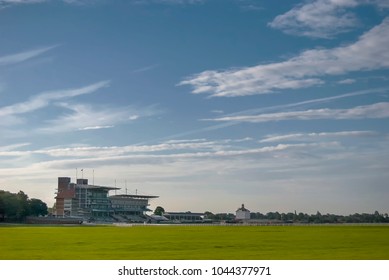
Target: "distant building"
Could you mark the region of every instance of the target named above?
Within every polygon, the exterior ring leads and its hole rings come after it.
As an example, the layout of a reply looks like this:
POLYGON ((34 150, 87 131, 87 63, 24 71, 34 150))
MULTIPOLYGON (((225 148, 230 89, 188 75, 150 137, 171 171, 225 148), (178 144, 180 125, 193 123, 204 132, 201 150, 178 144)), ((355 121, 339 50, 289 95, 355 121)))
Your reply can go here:
POLYGON ((148 208, 149 204, 149 199, 158 198, 158 196, 134 195, 130 195, 125 194, 121 195, 117 195, 109 196, 109 201, 110 199, 112 209, 114 213, 112 217, 119 221, 142 222, 146 221, 146 218, 144 216, 145 212, 152 211, 148 208))
POLYGON ((72 183, 70 178, 66 177, 58 177, 58 189, 56 193, 56 208, 55 215, 67 217, 81 217, 85 219, 110 221, 129 222, 140 222, 146 220, 142 217, 146 211, 150 211, 148 201, 152 198, 156 198, 159 196, 129 195, 117 195, 109 196, 109 191, 116 190, 120 190, 120 188, 104 186, 88 185, 88 179, 77 179, 77 183, 72 183))
POLYGON ((244 204, 242 204, 242 206, 236 210, 236 220, 249 220, 250 218, 250 211, 244 207, 244 204))
POLYGON ((174 222, 185 223, 192 223, 203 222, 204 220, 204 213, 181 212, 180 212, 166 212, 162 215, 170 221, 174 222))

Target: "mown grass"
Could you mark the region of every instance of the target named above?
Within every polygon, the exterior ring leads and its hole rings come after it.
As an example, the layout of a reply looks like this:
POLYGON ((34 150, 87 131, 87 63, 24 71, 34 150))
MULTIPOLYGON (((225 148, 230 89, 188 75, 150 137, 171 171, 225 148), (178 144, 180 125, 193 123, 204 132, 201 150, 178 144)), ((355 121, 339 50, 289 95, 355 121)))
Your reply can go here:
POLYGON ((19 227, 0 227, 0 259, 18 260, 22 259, 29 260, 124 260, 151 260, 155 259, 172 260, 204 260, 253 259, 286 260, 359 259, 366 260, 389 259, 389 226, 146 226, 126 227, 104 226, 60 226, 56 227, 42 226, 19 227))

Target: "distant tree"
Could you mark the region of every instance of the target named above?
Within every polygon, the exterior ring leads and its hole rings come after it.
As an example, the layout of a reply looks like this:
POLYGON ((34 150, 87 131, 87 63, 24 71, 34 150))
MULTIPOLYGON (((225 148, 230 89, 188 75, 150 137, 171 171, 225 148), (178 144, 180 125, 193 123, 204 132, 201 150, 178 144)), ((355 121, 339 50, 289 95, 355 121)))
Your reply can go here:
POLYGON ((164 208, 160 206, 157 206, 155 210, 154 209, 154 214, 157 215, 162 216, 165 212, 164 208))
POLYGON ((17 219, 17 215, 19 207, 19 203, 16 195, 11 193, 7 191, 1 191, 0 196, 1 201, 2 199, 3 209, 3 216, 4 220, 6 219, 15 220, 17 219))
POLYGON ((251 212, 250 214, 250 218, 253 219, 265 219, 266 217, 265 215, 259 212, 251 212))
POLYGON ((4 221, 5 217, 5 204, 3 200, 3 196, 1 195, 3 191, 0 191, 0 222, 3 221, 4 221))
POLYGON ((266 214, 266 218, 272 220, 281 220, 282 218, 281 214, 277 211, 278 212, 269 212, 266 214))
POLYGON ((315 216, 314 214, 314 222, 317 223, 322 223, 323 221, 323 219, 322 215, 318 210, 315 216))
POLYGON ((293 221, 295 217, 295 214, 291 212, 288 212, 288 213, 281 215, 283 216, 283 220, 286 221, 293 221))
POLYGON ((28 196, 22 191, 19 191, 16 196, 18 201, 18 206, 16 215, 18 220, 22 220, 23 219, 30 214, 29 204, 28 200, 28 196))
POLYGON ((220 221, 230 221, 235 219, 235 215, 231 213, 219 213, 215 214, 215 220, 220 221))
POLYGON ((29 215, 36 216, 43 216, 48 214, 48 208, 46 204, 42 201, 38 199, 34 199, 34 198, 29 200, 29 208, 30 212, 29 215))
POLYGON ((308 222, 308 217, 309 217, 308 215, 301 212, 300 212, 297 217, 297 220, 300 222, 308 222))
POLYGON ((29 199, 27 195, 22 190, 17 193, 11 193, 7 191, 0 190, 0 221, 11 221, 20 222, 24 220, 27 216, 32 215, 47 215, 47 205, 39 199, 29 199))
POLYGON ((205 219, 211 219, 211 220, 215 219, 215 215, 211 212, 210 211, 206 211, 205 213, 204 211, 204 215, 205 219))

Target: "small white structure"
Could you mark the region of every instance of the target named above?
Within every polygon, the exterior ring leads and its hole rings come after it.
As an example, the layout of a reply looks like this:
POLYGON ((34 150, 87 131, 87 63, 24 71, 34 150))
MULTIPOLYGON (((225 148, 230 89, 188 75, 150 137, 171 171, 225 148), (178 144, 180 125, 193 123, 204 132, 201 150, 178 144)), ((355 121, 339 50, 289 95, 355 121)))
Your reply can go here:
POLYGON ((249 220, 250 218, 250 211, 244 207, 244 204, 242 204, 241 208, 238 208, 236 212, 236 220, 249 220))

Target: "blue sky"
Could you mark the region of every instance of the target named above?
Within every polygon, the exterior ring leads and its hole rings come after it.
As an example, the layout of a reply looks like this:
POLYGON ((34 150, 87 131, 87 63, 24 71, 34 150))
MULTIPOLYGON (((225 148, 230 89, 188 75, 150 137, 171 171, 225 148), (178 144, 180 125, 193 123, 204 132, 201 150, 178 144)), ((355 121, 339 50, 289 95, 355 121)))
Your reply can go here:
POLYGON ((40 198, 52 206, 58 176, 79 177, 83 168, 83 176, 98 184, 127 188, 129 193, 159 195, 150 208, 160 205, 168 211, 195 211, 234 212, 243 202, 249 210, 265 213, 270 211, 349 214, 357 212, 389 212, 389 125, 389 0, 365 0, 262 1, 247 0, 0 0, 0 188, 14 192, 22 189, 31 197, 40 198))

